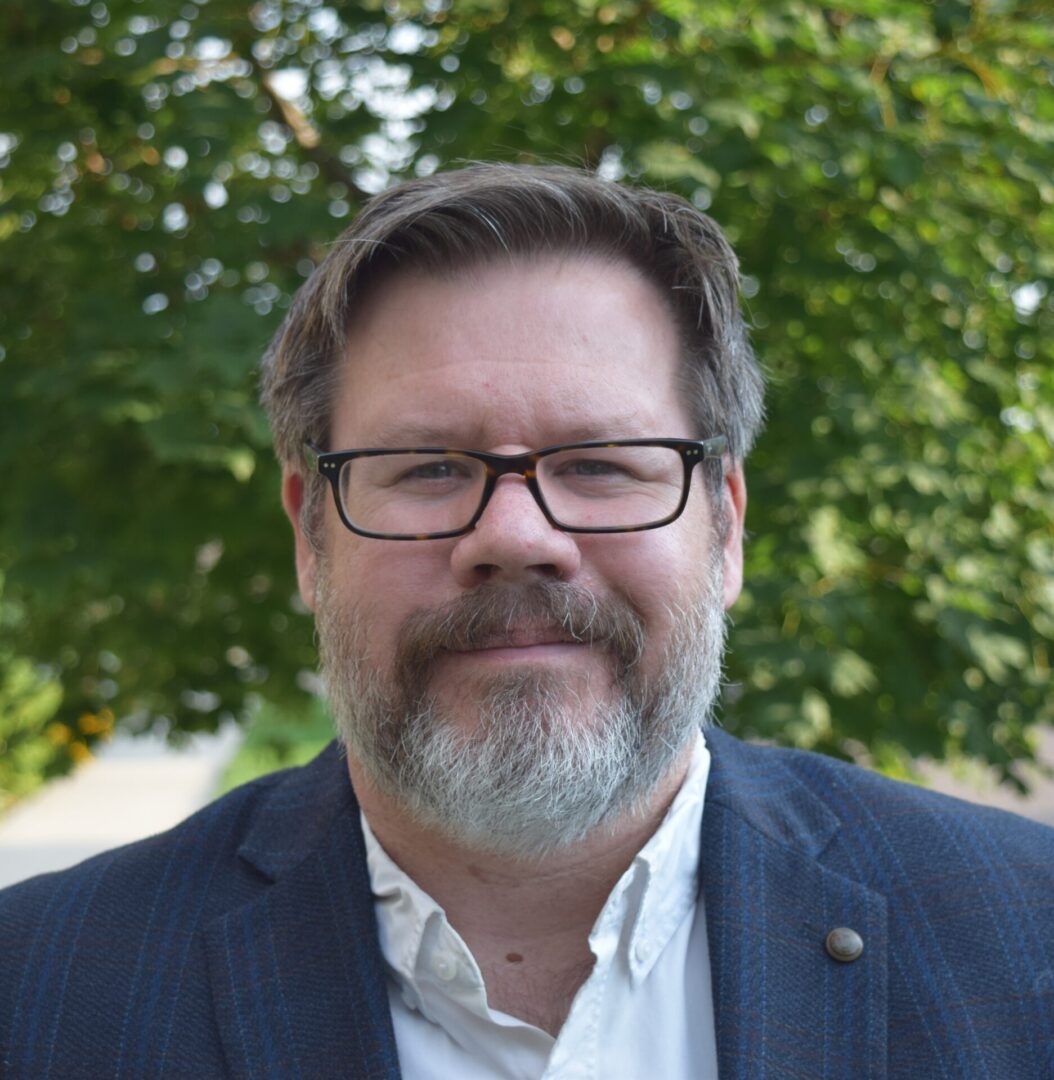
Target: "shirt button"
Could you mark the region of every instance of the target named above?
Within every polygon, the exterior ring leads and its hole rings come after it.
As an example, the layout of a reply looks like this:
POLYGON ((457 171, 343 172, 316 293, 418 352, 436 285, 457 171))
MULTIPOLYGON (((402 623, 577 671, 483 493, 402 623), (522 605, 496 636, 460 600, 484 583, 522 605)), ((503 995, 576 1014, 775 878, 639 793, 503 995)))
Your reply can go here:
POLYGON ((432 961, 432 971, 441 981, 448 982, 454 979, 457 971, 457 965, 455 960, 447 954, 442 953, 435 956, 432 961))
POLYGON ((853 928, 839 927, 830 931, 825 940, 825 948, 829 955, 834 959, 840 962, 847 963, 855 961, 863 954, 864 944, 860 935, 853 928))

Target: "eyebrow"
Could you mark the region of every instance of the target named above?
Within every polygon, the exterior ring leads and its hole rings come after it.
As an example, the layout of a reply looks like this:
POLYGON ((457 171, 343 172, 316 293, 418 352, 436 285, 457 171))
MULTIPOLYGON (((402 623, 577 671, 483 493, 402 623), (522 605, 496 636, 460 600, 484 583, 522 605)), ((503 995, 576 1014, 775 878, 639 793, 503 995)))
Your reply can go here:
POLYGON ((381 447, 391 446, 396 447, 439 446, 451 445, 449 442, 450 432, 434 425, 401 421, 387 425, 374 430, 369 445, 381 447))
MULTIPOLYGON (((476 443, 483 441, 477 428, 468 441, 454 434, 454 427, 443 427, 427 422, 398 421, 373 430, 370 447, 418 447, 427 446, 477 449, 476 443)), ((609 418, 605 423, 581 422, 566 426, 556 423, 553 428, 559 435, 559 439, 549 440, 539 446, 617 439, 664 437, 666 432, 642 431, 634 421, 634 413, 628 412, 609 418)))

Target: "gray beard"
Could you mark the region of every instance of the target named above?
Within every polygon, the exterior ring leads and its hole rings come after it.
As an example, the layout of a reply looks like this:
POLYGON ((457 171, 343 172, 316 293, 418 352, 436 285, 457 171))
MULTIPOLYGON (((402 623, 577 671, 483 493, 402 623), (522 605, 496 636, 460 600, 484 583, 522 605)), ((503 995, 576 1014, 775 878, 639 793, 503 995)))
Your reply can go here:
POLYGON ((354 611, 341 609, 322 567, 315 603, 322 672, 339 738, 373 783, 416 820, 468 848, 514 858, 537 860, 645 808, 649 797, 685 751, 696 730, 706 724, 719 691, 725 631, 719 558, 714 559, 705 576, 704 594, 686 609, 677 610, 668 646, 651 679, 639 671, 646 638, 643 621, 624 598, 601 600, 574 586, 548 580, 521 587, 483 586, 438 610, 417 610, 402 624, 390 676, 368 666, 364 649, 366 629, 354 611), (491 645, 513 626, 559 628, 568 638, 608 652, 612 662, 612 701, 583 700, 563 674, 514 669, 475 679, 467 688, 478 702, 478 725, 470 734, 458 729, 429 689, 433 662, 442 651, 491 645))

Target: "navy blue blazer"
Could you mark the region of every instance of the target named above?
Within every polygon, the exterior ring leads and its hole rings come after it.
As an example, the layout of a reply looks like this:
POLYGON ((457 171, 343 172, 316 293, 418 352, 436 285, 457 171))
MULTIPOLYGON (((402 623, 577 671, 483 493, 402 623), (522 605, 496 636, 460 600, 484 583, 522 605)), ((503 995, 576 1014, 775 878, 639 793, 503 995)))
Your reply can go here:
MULTIPOLYGON (((709 732, 712 766, 704 813, 701 882, 706 904, 720 1075, 732 1078, 978 1078, 1036 1080, 1054 1077, 1054 830, 996 811, 974 807, 815 755, 742 743, 719 731, 709 732), (865 943, 859 960, 842 964, 826 954, 825 935, 836 926, 855 928, 865 943)), ((36 878, 0 893, 0 1075, 6 1080, 277 1078, 397 1078, 399 1069, 356 804, 340 755, 333 745, 309 766, 269 776, 237 790, 165 834, 98 856, 71 870, 36 878)))

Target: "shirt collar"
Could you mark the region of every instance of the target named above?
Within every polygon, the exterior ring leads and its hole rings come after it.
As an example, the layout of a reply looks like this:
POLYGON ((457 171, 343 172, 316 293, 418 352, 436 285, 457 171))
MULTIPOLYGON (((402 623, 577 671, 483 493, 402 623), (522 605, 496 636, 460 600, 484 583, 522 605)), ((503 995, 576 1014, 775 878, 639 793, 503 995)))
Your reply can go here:
MULTIPOLYGON (((609 962, 616 950, 624 947, 633 984, 644 979, 684 918, 693 910, 697 900, 701 823, 710 757, 702 732, 697 733, 687 774, 662 823, 615 885, 593 927, 588 943, 599 963, 609 962)), ((442 908, 393 862, 374 836, 364 813, 360 812, 382 955, 408 1006, 432 1014, 437 991, 456 992, 464 1005, 467 997, 477 998, 485 1009, 485 994, 482 976, 470 953, 448 922, 442 908), (436 979, 436 943, 461 944, 456 973, 436 979)))
POLYGON ((696 738, 688 771, 661 825, 638 853, 630 867, 615 886, 599 916, 590 937, 590 947, 598 959, 612 933, 625 942, 626 954, 632 980, 636 985, 645 978, 683 920, 694 908, 697 901, 701 825, 710 756, 701 730, 696 738))

